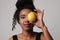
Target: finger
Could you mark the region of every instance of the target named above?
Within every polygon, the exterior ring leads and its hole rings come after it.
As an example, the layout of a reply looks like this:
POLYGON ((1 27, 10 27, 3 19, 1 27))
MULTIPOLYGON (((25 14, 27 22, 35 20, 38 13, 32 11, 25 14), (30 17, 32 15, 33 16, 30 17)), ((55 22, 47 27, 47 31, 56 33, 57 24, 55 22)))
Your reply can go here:
POLYGON ((37 17, 37 10, 35 8, 34 11, 37 17))
POLYGON ((42 10, 36 9, 34 9, 35 12, 40 13, 41 11, 42 10))
POLYGON ((35 13, 36 16, 39 14, 35 13))
POLYGON ((34 11, 37 15, 37 10, 35 9, 34 10, 34 11))
POLYGON ((34 11, 37 11, 35 8, 34 11))

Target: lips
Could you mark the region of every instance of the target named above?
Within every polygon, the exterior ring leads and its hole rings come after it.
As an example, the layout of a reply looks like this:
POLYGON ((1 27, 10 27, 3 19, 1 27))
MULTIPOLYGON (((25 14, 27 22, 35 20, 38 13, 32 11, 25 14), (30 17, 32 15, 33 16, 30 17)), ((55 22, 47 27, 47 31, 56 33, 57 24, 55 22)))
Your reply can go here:
POLYGON ((26 23, 23 25, 28 27, 29 25, 30 24, 26 23))

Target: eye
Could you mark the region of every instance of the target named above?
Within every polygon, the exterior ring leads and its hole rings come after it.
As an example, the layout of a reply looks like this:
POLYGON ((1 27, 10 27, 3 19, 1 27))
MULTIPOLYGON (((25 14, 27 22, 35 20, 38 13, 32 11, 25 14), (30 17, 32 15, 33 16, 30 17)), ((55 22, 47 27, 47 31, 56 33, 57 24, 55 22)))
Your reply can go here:
POLYGON ((26 17, 21 17, 21 19, 24 19, 26 17))

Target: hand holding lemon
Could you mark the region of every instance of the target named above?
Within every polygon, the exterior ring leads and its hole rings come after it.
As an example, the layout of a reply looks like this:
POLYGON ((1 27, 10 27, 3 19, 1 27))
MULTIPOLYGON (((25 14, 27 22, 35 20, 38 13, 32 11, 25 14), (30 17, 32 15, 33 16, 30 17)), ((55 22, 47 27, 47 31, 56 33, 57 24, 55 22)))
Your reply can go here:
POLYGON ((45 26, 43 19, 44 13, 44 9, 43 11, 38 9, 34 10, 37 11, 37 18, 38 20, 35 24, 37 27, 42 28, 45 26))
POLYGON ((28 20, 30 23, 34 23, 35 21, 35 25, 39 27, 40 28, 41 28, 45 25, 43 21, 44 9, 43 11, 39 10, 34 10, 37 11, 37 14, 34 14, 36 13, 31 11, 28 15, 28 20), (39 21, 36 21, 37 20, 39 21))

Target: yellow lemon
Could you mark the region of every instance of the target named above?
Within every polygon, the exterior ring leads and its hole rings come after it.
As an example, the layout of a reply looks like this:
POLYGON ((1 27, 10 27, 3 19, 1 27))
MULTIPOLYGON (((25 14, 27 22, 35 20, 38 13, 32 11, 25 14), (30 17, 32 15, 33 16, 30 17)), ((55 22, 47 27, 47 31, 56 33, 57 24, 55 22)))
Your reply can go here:
POLYGON ((31 22, 35 22, 37 17, 36 16, 35 12, 29 12, 28 17, 28 21, 31 22))

